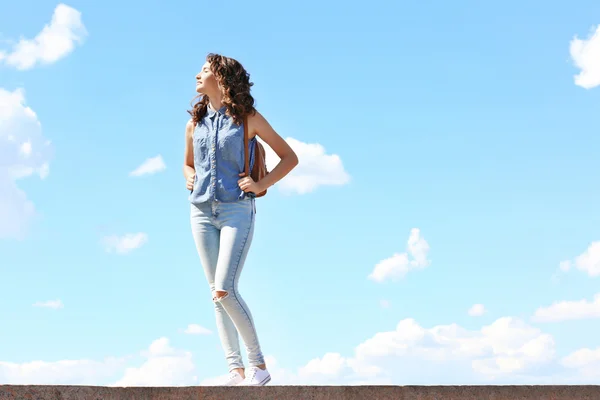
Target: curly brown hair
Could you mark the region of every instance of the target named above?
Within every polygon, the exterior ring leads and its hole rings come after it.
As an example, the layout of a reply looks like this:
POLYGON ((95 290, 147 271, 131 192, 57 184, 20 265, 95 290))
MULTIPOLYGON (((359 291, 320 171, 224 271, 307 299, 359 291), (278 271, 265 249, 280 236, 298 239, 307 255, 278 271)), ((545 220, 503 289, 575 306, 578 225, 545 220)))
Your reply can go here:
MULTIPOLYGON (((226 109, 226 113, 231 116, 236 124, 240 125, 245 117, 255 113, 254 103, 254 99, 250 93, 250 89, 253 84, 250 80, 250 75, 237 60, 217 54, 209 53, 206 59, 222 90, 222 102, 226 109)), ((209 99, 207 95, 200 95, 192 99, 192 109, 187 111, 192 117, 193 124, 197 124, 206 115, 209 99), (194 100, 200 99, 197 103, 193 104, 194 100)))

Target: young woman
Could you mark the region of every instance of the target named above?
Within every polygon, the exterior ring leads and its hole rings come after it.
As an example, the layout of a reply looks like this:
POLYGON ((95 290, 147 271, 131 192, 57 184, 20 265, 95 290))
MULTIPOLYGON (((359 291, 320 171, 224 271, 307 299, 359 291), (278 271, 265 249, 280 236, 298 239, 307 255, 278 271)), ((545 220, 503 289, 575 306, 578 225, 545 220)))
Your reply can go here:
POLYGON ((254 100, 250 93, 251 84, 248 73, 238 61, 221 55, 209 54, 201 70, 196 76, 196 88, 200 99, 189 112, 191 116, 185 128, 185 160, 183 169, 191 205, 191 227, 199 257, 211 290, 215 309, 217 328, 229 367, 229 374, 224 380, 223 385, 243 385, 258 386, 266 384, 271 378, 266 366, 251 312, 238 291, 238 281, 253 237, 256 209, 255 196, 276 183, 289 173, 298 163, 296 154, 282 137, 276 133, 264 117, 254 107, 254 100), (244 124, 245 116, 248 124, 250 171, 254 162, 254 146, 258 136, 275 151, 281 160, 275 168, 258 182, 245 175, 244 124), (241 356, 238 335, 243 339, 247 352, 249 369, 245 371, 241 356))

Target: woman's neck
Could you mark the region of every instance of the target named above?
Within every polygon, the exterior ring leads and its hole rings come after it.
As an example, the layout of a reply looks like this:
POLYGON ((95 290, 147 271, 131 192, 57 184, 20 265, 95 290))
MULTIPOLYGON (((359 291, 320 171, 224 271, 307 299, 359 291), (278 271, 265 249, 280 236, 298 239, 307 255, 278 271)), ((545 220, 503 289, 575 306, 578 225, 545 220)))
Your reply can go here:
POLYGON ((222 97, 223 96, 212 96, 214 97, 209 97, 209 105, 214 111, 219 110, 222 106, 223 108, 222 97))

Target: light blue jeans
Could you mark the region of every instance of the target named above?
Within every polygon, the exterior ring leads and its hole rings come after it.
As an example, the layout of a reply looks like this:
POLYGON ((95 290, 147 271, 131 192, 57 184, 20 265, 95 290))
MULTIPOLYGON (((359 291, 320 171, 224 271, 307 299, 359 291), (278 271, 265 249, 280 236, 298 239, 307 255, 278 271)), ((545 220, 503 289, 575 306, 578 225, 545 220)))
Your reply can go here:
POLYGON ((244 368, 240 351, 238 331, 246 347, 248 362, 252 367, 265 363, 261 350, 253 319, 249 309, 238 291, 238 281, 253 237, 256 208, 254 197, 232 202, 215 202, 211 201, 191 206, 191 227, 196 246, 212 295, 216 316, 216 325, 229 367, 229 371, 238 368, 244 368), (217 300, 216 291, 228 292, 226 295, 217 300))

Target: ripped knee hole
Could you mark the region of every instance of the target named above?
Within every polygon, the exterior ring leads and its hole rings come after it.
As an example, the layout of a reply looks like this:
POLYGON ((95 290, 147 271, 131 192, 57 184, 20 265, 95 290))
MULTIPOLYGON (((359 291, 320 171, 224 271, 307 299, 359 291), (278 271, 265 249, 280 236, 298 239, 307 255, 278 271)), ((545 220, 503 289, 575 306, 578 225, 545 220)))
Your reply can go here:
POLYGON ((214 298, 213 296, 213 301, 218 302, 216 301, 221 301, 224 299, 229 296, 229 292, 225 291, 216 291, 215 294, 214 298))

